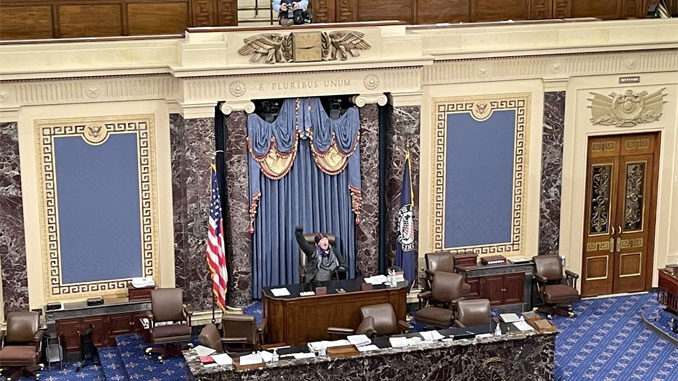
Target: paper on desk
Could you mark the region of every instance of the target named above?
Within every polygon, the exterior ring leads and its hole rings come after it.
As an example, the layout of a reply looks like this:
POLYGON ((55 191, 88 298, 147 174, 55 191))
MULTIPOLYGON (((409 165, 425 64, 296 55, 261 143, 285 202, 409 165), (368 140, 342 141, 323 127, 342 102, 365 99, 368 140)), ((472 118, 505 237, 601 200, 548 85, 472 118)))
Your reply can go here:
POLYGON ((224 366, 225 365, 232 365, 233 361, 231 357, 227 354, 223 353, 225 354, 216 354, 211 356, 214 360, 216 364, 224 366))
POLYGON ((375 285, 379 285, 384 283, 387 281, 387 277, 384 275, 375 275, 377 276, 367 277, 369 278, 364 278, 364 281, 369 284, 375 285))
POLYGON ((288 296, 290 295, 289 291, 285 288, 274 288, 276 289, 271 289, 271 293, 276 297, 284 296, 288 296))
POLYGON ((326 348, 341 346, 350 345, 351 343, 347 340, 337 340, 333 341, 323 341, 323 344, 325 345, 325 349, 326 348))
POLYGON ((440 340, 444 338, 444 336, 434 329, 433 331, 429 331, 419 332, 420 335, 427 341, 433 341, 440 340))
POLYGON ((408 346, 410 344, 407 338, 405 337, 393 337, 389 338, 390 345, 395 348, 408 346))
POLYGON ((515 322, 520 320, 519 316, 517 314, 513 313, 508 313, 504 314, 500 314, 500 318, 506 323, 510 323, 515 322))
POLYGON ((259 364, 264 362, 262 356, 258 353, 254 353, 249 355, 243 356, 240 357, 240 365, 248 365, 259 364))
POLYGON ((358 351, 360 352, 364 352, 378 350, 380 348, 375 345, 367 345, 363 346, 357 347, 358 351))
POLYGON ((352 344, 358 347, 370 344, 373 342, 365 335, 363 334, 361 335, 355 335, 347 336, 347 340, 352 344))
POLYGON ((209 368, 218 366, 219 364, 218 365, 215 361, 215 363, 211 363, 203 365, 204 368, 209 368))
POLYGON ((194 348, 194 349, 199 357, 211 355, 211 354, 216 352, 216 350, 200 345, 199 345, 194 348))
POLYGON ((263 360, 263 361, 267 363, 271 361, 273 357, 273 354, 269 352, 265 351, 258 352, 261 356, 263 360))
POLYGON ((313 353, 296 353, 292 356, 296 359, 310 358, 315 357, 315 354, 313 353))
POLYGON ((517 328, 522 331, 533 331, 534 329, 534 328, 524 321, 519 321, 517 322, 513 322, 513 325, 517 328))

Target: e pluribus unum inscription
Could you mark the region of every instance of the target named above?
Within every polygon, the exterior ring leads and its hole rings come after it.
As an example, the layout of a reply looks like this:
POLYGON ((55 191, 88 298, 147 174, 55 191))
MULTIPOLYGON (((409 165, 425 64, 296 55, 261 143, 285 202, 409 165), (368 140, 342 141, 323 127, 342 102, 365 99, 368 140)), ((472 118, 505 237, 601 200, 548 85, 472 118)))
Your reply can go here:
POLYGON ((282 82, 278 81, 262 83, 259 83, 259 91, 272 91, 291 90, 306 89, 337 88, 352 87, 352 79, 334 79, 332 80, 314 80, 292 81, 286 81, 282 82))

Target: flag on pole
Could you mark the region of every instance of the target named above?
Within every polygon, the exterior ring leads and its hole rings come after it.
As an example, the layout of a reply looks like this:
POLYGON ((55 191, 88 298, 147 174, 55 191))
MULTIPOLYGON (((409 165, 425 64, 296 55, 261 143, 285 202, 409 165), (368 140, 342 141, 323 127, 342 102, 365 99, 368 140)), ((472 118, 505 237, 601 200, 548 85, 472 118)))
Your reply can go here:
POLYGON ((211 167, 211 192, 210 211, 208 225, 207 248, 206 252, 208 265, 210 269, 212 278, 212 287, 217 304, 224 312, 226 304, 225 297, 227 289, 227 281, 228 277, 227 272, 224 244, 222 210, 220 200, 220 195, 216 173, 216 168, 213 164, 211 167))
POLYGON ((411 166, 409 148, 406 150, 405 163, 400 202, 400 207, 397 217, 397 230, 396 265, 403 269, 405 278, 409 282, 407 286, 411 287, 416 277, 416 254, 414 250, 415 246, 414 203, 414 198, 411 180, 411 166))

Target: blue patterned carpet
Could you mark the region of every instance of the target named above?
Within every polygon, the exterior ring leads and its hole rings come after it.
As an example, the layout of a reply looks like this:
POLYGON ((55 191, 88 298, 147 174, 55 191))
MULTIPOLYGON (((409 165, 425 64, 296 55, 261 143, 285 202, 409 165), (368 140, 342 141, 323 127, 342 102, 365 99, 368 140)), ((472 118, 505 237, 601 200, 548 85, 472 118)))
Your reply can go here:
MULTIPOLYGON (((644 326, 641 320, 641 313, 656 320, 657 325, 667 324, 672 315, 665 312, 656 300, 656 294, 647 293, 637 295, 585 300, 575 304, 576 318, 557 317, 553 320, 561 332, 556 339, 556 381, 602 380, 624 380, 678 381, 678 347, 664 340, 644 326)), ((116 338, 118 346, 114 348, 104 348, 100 350, 101 366, 90 365, 79 372, 75 371, 76 364, 65 364, 63 372, 53 365, 52 371, 42 371, 40 380, 55 381, 75 381, 82 380, 105 381, 166 381, 183 380, 186 373, 186 364, 181 357, 168 358, 162 364, 153 356, 146 356, 144 351, 147 346, 137 335, 123 335, 116 338)), ((257 302, 245 308, 244 313, 254 315, 260 322, 262 313, 261 303, 257 302)))
POLYGON ((556 339, 556 380, 633 380, 678 381, 678 347, 662 339, 643 325, 640 315, 654 312, 661 308, 656 299, 656 294, 648 293, 638 295, 584 300, 575 304, 576 318, 557 317, 553 320, 561 332, 556 339))

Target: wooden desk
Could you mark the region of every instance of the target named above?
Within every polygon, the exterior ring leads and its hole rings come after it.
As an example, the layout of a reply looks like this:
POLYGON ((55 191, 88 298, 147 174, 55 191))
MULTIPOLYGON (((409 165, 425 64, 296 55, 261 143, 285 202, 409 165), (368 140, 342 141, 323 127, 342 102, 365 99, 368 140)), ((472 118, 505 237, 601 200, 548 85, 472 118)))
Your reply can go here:
POLYGON ((360 323, 360 308, 363 306, 384 303, 390 303, 394 308, 396 318, 401 320, 405 318, 406 306, 407 284, 403 283, 396 287, 375 286, 373 290, 361 291, 362 278, 358 279, 329 282, 327 288, 327 294, 301 297, 299 293, 304 290, 304 284, 298 284, 285 286, 290 292, 290 296, 282 297, 274 297, 270 287, 262 289, 262 297, 263 313, 266 320, 267 342, 283 342, 289 345, 297 345, 308 342, 327 339, 327 327, 336 327, 357 328, 360 323), (343 288, 346 293, 336 293, 337 288, 343 288))
POLYGON ((516 264, 507 263, 494 265, 456 266, 458 273, 466 277, 465 281, 471 286, 471 291, 463 296, 470 299, 481 298, 490 300, 491 306, 502 312, 518 312, 531 310, 532 284, 534 263, 530 261, 526 263, 516 264))
POLYGON ((658 286, 659 290, 659 302, 666 305, 667 309, 675 314, 678 314, 678 269, 675 273, 673 268, 667 268, 665 269, 660 269, 659 272, 658 286))

